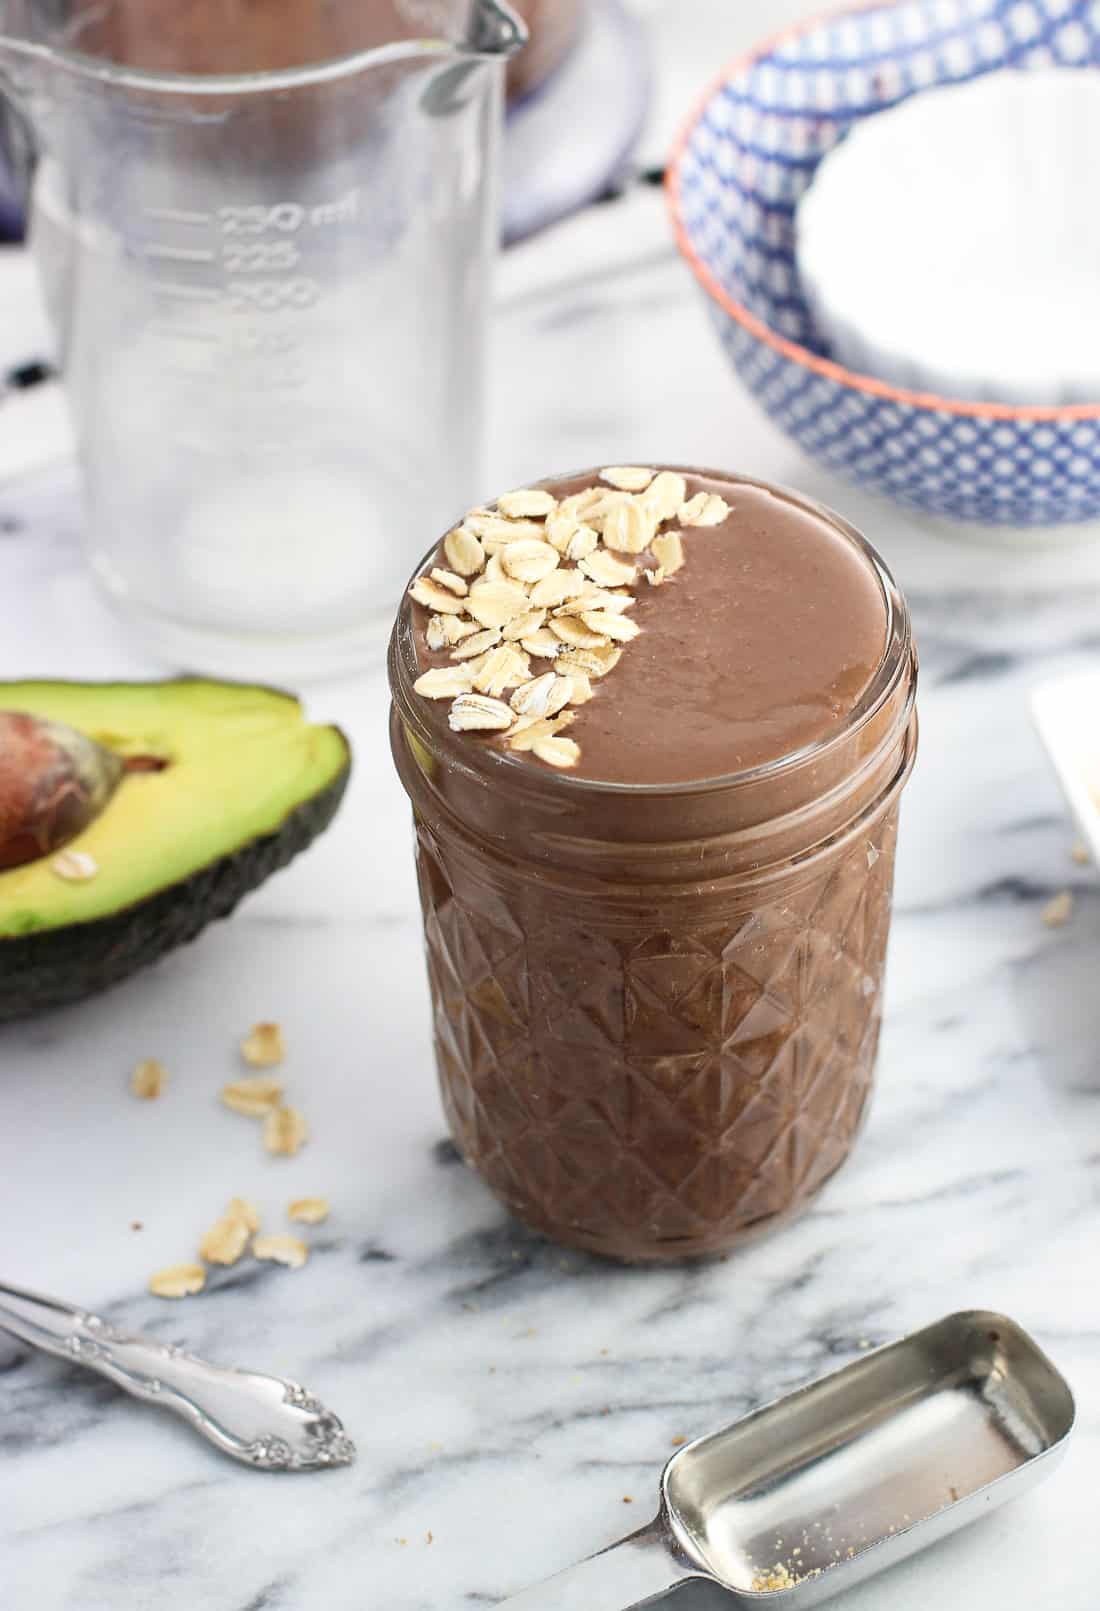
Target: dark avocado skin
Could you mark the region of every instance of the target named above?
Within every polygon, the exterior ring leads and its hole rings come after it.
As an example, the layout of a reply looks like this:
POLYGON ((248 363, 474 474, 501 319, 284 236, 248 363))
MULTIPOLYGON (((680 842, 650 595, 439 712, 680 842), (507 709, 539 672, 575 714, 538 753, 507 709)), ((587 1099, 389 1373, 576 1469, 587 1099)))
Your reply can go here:
POLYGON ((229 916, 245 896, 307 848, 333 819, 347 786, 351 771, 350 750, 343 770, 328 786, 293 809, 276 831, 255 839, 190 876, 104 918, 39 933, 0 939, 0 1024, 83 1000, 127 979, 174 948, 193 940, 212 921, 229 916))

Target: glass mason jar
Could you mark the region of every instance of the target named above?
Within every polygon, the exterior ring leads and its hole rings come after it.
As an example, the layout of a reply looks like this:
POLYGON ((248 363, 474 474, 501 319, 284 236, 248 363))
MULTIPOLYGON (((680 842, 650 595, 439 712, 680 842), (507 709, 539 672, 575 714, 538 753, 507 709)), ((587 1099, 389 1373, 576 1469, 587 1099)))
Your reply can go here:
POLYGON ((676 785, 611 785, 532 765, 431 721, 412 686, 418 672, 411 603, 403 605, 390 646, 391 746, 413 806, 438 1070, 448 1123, 464 1159, 521 1221, 560 1242, 629 1261, 718 1253, 798 1212, 846 1158, 866 1111, 878 1041, 899 801, 916 753, 916 659, 907 607, 882 561, 853 527, 809 500, 796 500, 851 541, 877 576, 884 602, 885 646, 874 677, 844 722, 826 739, 756 769, 676 785))

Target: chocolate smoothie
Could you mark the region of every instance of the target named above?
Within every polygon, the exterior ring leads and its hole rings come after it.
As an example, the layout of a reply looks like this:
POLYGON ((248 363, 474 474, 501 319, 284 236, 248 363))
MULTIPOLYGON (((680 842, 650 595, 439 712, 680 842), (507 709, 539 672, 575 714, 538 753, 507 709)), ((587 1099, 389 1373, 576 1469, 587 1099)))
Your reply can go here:
MULTIPOLYGON (((145 71, 220 74, 279 71, 331 61, 397 42, 436 37, 461 38, 467 22, 466 9, 452 2, 441 5, 429 0, 243 0, 80 0, 70 8, 69 40, 84 52, 145 71)), ((529 24, 530 41, 508 66, 509 92, 517 97, 542 84, 572 48, 580 21, 578 0, 513 0, 513 9, 529 24)))
POLYGON ((631 1259, 715 1252, 799 1209, 847 1155, 870 1089, 890 907, 897 798, 913 761, 915 668, 905 605, 876 557, 844 522, 783 492, 737 477, 623 466, 539 484, 473 513, 437 547, 415 580, 391 645, 394 756, 414 804, 439 1069, 448 1119, 463 1155, 520 1218, 564 1242, 631 1259))

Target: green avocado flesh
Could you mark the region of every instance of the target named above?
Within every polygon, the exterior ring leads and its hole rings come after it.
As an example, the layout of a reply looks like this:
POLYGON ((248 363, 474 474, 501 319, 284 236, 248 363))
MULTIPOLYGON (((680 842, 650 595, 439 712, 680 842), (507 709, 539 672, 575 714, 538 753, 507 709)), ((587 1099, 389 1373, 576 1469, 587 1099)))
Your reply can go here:
POLYGON ((117 982, 233 909, 240 899, 310 843, 332 821, 351 770, 349 745, 338 728, 309 725, 296 698, 274 689, 196 679, 153 683, 84 684, 46 681, 0 683, 0 707, 68 724, 124 758, 141 756, 160 764, 159 769, 127 771, 100 815, 66 849, 91 855, 98 870, 87 882, 68 882, 55 871, 51 856, 0 873, 0 1021, 79 999, 117 982))

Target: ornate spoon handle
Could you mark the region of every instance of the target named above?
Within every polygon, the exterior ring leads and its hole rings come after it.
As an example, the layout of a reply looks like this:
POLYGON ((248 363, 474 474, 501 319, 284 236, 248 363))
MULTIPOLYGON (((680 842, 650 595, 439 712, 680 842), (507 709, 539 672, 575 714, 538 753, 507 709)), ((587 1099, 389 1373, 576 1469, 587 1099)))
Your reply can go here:
POLYGON ((122 1331, 93 1314, 57 1300, 0 1283, 0 1327, 29 1344, 99 1373, 133 1396, 175 1412, 223 1452, 249 1465, 269 1469, 302 1471, 349 1464, 356 1452, 340 1421, 295 1382, 272 1376, 213 1365, 176 1347, 139 1334, 122 1331))

